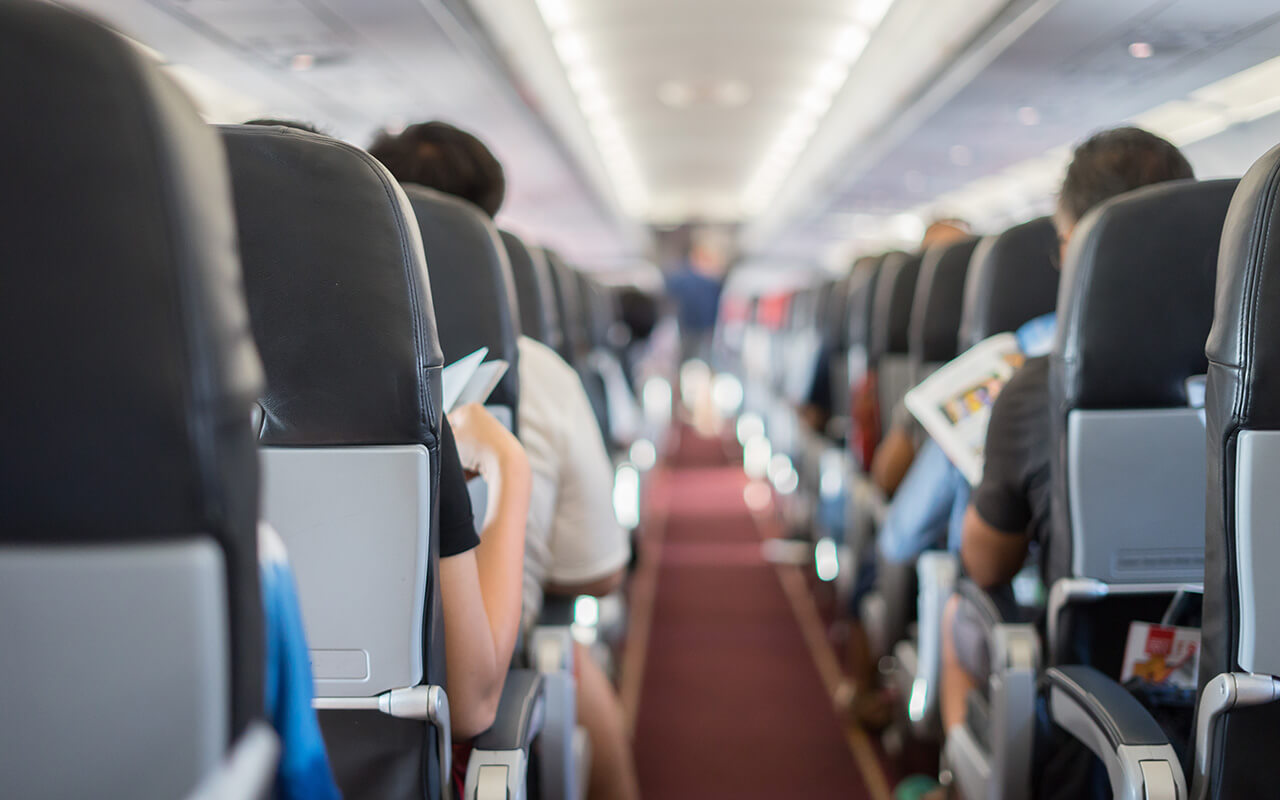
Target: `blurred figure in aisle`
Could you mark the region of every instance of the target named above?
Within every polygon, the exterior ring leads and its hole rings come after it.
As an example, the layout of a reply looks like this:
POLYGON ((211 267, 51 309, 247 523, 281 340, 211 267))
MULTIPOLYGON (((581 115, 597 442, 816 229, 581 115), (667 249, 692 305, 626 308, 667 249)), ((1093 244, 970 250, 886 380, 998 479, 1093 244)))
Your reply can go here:
POLYGON ((727 232, 722 229, 709 227, 692 230, 688 256, 666 279, 667 291, 676 303, 683 344, 683 360, 697 358, 707 361, 711 336, 716 322, 724 274, 728 265, 730 245, 727 232))

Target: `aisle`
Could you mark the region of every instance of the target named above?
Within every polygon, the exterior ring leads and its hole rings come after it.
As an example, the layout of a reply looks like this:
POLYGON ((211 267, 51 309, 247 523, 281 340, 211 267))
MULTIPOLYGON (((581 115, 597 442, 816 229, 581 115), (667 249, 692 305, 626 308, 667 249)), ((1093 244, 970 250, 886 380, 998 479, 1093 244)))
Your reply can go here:
POLYGON ((876 774, 878 793, 872 796, 857 767, 846 732, 833 711, 829 694, 796 615, 803 607, 793 608, 776 568, 761 558, 761 535, 742 497, 746 482, 739 467, 728 465, 719 442, 701 440, 686 432, 680 452, 668 468, 655 474, 649 501, 655 530, 650 530, 646 555, 657 556, 656 580, 651 572, 634 601, 646 607, 652 594, 651 614, 642 614, 633 641, 645 654, 638 690, 635 748, 643 795, 650 800, 682 800, 686 798, 838 798, 852 800, 884 796, 882 778, 876 774))

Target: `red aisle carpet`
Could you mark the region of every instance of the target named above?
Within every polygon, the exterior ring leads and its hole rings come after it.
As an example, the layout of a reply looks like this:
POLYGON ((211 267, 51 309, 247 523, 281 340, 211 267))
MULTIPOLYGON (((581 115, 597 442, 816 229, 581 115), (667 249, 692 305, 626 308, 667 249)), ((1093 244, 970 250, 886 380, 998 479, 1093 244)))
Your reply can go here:
POLYGON ((635 729, 635 748, 641 786, 646 800, 793 798, 870 799, 775 568, 761 558, 760 536, 742 497, 746 480, 737 466, 728 465, 718 442, 698 439, 686 430, 680 451, 669 468, 655 474, 649 518, 666 517, 635 729))

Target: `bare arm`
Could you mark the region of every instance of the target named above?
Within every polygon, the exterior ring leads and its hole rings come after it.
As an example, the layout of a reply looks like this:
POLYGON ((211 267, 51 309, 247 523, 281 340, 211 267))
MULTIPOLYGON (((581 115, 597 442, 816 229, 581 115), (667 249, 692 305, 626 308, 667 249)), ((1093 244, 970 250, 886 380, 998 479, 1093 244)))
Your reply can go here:
POLYGON ((988 524, 971 504, 966 511, 963 524, 961 555, 965 570, 969 577, 983 589, 991 589, 1010 582, 1026 561, 1030 539, 1026 534, 1005 532, 988 524))
POLYGON ((492 725, 518 634, 520 620, 525 521, 527 517, 531 477, 527 458, 515 438, 481 407, 469 404, 449 415, 464 467, 481 474, 490 485, 490 510, 475 510, 487 520, 476 549, 440 561, 442 598, 447 643, 446 656, 452 702, 454 735, 462 739, 474 737, 492 725))
POLYGON ((888 497, 892 497, 905 476, 915 456, 915 448, 909 433, 900 426, 893 426, 881 444, 876 448, 870 470, 873 482, 888 497))

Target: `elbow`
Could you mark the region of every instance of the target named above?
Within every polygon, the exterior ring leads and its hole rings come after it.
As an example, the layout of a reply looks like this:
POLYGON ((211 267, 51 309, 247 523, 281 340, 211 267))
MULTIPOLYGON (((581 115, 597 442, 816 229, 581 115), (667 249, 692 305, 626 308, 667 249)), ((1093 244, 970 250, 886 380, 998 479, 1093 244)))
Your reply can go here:
POLYGON ((495 722, 503 688, 503 680, 498 680, 481 692, 477 692, 474 697, 457 698, 452 708, 451 729, 455 740, 470 740, 490 729, 495 722))

